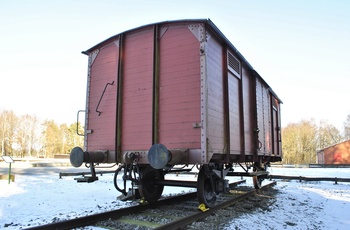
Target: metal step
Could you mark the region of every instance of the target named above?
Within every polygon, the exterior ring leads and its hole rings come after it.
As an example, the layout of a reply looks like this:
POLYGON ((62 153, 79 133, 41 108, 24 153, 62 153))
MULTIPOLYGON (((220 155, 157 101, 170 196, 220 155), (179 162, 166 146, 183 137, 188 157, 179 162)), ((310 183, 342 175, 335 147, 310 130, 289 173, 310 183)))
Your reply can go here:
POLYGON ((78 183, 81 182, 85 182, 90 183, 95 181, 98 180, 98 177, 82 177, 80 178, 74 178, 74 181, 75 179, 78 183))

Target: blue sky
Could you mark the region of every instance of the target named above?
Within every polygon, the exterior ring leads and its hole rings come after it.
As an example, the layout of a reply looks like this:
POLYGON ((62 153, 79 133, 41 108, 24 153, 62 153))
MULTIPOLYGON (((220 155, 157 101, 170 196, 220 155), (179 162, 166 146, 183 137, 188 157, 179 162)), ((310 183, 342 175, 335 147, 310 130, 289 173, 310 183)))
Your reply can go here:
POLYGON ((269 84, 283 101, 282 112, 282 126, 305 119, 326 120, 340 129, 350 111, 350 20, 350 1, 344 0, 331 1, 313 0, 279 1, 275 0, 255 1, 222 0, 214 1, 203 0, 199 1, 172 1, 158 0, 112 1, 102 0, 96 1, 86 0, 34 1, 2 0, 0 4, 0 109, 13 110, 19 114, 34 114, 43 119, 53 119, 60 123, 71 123, 75 121, 77 110, 85 108, 87 57, 80 52, 114 35, 129 29, 154 22, 179 19, 210 18, 255 69, 269 84))

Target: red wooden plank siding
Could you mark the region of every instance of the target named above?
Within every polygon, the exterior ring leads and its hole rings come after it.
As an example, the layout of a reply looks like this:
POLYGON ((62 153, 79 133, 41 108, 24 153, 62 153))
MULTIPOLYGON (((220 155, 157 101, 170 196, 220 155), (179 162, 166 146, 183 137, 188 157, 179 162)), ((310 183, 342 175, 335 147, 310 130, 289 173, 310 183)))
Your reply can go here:
POLYGON ((208 149, 210 153, 222 153, 224 149, 224 116, 223 87, 223 49, 221 44, 212 36, 207 40, 207 73, 208 95, 207 108, 208 118, 207 135, 209 142, 208 149))
POLYGON ((148 27, 141 30, 137 30, 126 34, 125 38, 124 59, 123 85, 122 112, 122 126, 121 149, 125 151, 132 150, 148 150, 152 144, 152 105, 153 83, 153 27, 148 27))
POLYGON ((263 155, 267 154, 271 154, 271 144, 272 140, 271 129, 272 126, 271 121, 271 111, 270 98, 270 94, 266 87, 261 80, 257 78, 256 81, 256 91, 257 113, 258 127, 260 131, 259 134, 259 140, 261 144, 261 148, 258 154, 262 154, 263 155))
POLYGON ((255 152, 254 145, 254 141, 253 143, 255 133, 254 132, 255 123, 254 116, 255 106, 253 103, 254 96, 253 98, 254 92, 252 86, 252 78, 248 71, 243 67, 242 69, 242 73, 241 78, 242 78, 243 98, 243 105, 244 131, 245 151, 245 155, 251 155, 255 152))
POLYGON ((159 104, 159 142, 163 144, 169 149, 189 148, 190 149, 200 149, 200 140, 201 128, 193 128, 193 123, 200 123, 200 72, 199 49, 199 42, 186 26, 170 26, 160 40, 160 81, 159 104))
POLYGON ((240 82, 240 79, 239 79, 229 72, 228 77, 229 99, 229 110, 230 132, 230 153, 233 154, 240 154, 241 152, 241 129, 240 122, 241 122, 239 101, 240 91, 239 86, 240 82))
POLYGON ((272 154, 272 143, 273 139, 272 134, 272 124, 271 105, 271 95, 266 86, 262 89, 264 89, 264 93, 263 95, 265 96, 264 103, 264 127, 265 134, 264 132, 265 138, 265 154, 269 154, 268 155, 272 154))
POLYGON ((278 126, 279 128, 278 113, 278 103, 276 103, 276 100, 273 96, 272 98, 272 106, 273 104, 272 111, 272 129, 273 143, 272 141, 273 149, 273 154, 278 155, 280 155, 279 148, 279 133, 278 126))
POLYGON ((88 125, 87 129, 94 131, 90 134, 87 134, 87 151, 100 150, 114 150, 115 148, 116 100, 117 78, 118 48, 114 42, 113 42, 108 45, 100 49, 100 50, 90 69, 90 82, 88 112, 88 125), (107 83, 110 83, 114 81, 114 84, 108 86, 102 99, 99 107, 100 115, 95 111, 104 89, 107 83))
MULTIPOLYGON (((147 25, 118 34, 104 41, 84 52, 94 62, 89 62, 88 76, 86 129, 93 131, 85 136, 85 147, 86 151, 105 150, 115 150, 118 143, 117 157, 112 151, 111 163, 116 156, 121 163, 122 155, 127 151, 140 151, 145 155, 154 142, 162 143, 169 149, 190 149, 188 160, 192 163, 207 163, 211 160, 224 161, 230 159, 235 162, 256 159, 256 153, 260 155, 281 154, 280 129, 280 101, 265 82, 253 69, 209 20, 185 20, 147 25), (106 84, 114 81, 113 85, 108 85, 99 107, 100 115, 95 111, 106 84), (256 129, 260 130, 257 135, 256 129)), ((143 157, 140 163, 147 163, 147 157, 143 157)))

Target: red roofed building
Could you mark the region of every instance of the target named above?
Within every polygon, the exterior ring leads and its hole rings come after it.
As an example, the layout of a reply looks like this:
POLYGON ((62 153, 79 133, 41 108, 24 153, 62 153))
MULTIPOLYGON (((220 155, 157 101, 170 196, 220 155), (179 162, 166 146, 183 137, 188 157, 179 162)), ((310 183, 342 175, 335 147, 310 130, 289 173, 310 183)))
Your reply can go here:
POLYGON ((350 140, 348 140, 337 144, 317 151, 317 163, 320 164, 350 164, 350 140))

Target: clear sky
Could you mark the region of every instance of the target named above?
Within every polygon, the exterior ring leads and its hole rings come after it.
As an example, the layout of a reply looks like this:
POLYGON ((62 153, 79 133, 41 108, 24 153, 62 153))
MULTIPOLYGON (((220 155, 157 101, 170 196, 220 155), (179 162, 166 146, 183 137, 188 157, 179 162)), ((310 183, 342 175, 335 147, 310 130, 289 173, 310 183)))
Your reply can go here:
POLYGON ((61 0, 57 1, 9 0, 1 0, 0 8, 0 109, 11 110, 18 114, 34 114, 43 119, 53 119, 60 123, 71 123, 75 121, 77 110, 85 108, 86 79, 88 57, 81 52, 114 35, 142 25, 161 21, 181 19, 210 18, 255 69, 268 83, 282 100, 282 126, 305 119, 326 120, 340 129, 350 111, 350 0, 294 0, 288 1, 272 0, 256 1, 232 0, 188 0, 184 1, 148 0, 121 1, 117 0, 61 0))

